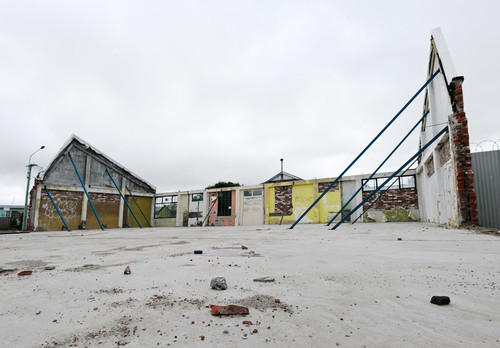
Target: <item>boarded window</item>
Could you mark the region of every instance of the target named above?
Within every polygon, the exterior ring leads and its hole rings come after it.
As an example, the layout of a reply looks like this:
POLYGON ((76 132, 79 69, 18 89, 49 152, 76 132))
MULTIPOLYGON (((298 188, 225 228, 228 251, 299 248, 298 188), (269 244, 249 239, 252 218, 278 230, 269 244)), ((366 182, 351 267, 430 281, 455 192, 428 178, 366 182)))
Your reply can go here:
POLYGON ((220 216, 231 216, 231 210, 232 208, 231 203, 232 191, 224 191, 218 193, 218 208, 217 215, 220 216))
POLYGON ((279 187, 275 187, 275 211, 274 215, 292 215, 293 208, 292 203, 292 186, 283 186, 279 187))

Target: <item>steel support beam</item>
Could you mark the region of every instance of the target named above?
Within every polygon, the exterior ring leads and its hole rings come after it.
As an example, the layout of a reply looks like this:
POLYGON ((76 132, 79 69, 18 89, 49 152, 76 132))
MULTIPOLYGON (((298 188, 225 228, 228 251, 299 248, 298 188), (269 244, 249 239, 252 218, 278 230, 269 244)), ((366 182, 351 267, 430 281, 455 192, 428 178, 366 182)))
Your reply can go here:
POLYGON ((310 210, 320 201, 323 197, 343 176, 357 161, 371 146, 402 113, 414 100, 440 72, 438 69, 426 82, 413 96, 403 107, 377 135, 364 149, 332 183, 312 204, 294 223, 289 229, 293 229, 310 210))

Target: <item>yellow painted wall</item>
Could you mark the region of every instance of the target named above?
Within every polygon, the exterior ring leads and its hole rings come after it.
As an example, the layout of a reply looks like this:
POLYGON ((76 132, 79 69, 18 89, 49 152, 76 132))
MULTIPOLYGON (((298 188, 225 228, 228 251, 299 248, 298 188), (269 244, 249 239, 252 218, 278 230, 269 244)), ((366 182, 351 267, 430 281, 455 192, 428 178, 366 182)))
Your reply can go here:
MULTIPOLYGON (((328 191, 318 203, 319 211, 319 223, 327 223, 341 208, 341 199, 340 188, 339 191, 335 192, 328 191), (333 215, 331 217, 330 214, 332 211, 333 215)), ((339 214, 335 221, 340 221, 341 217, 339 214)))
MULTIPOLYGON (((142 226, 143 227, 149 227, 150 225, 151 210, 153 197, 134 197, 137 205, 131 197, 127 196, 127 200, 132 210, 142 226), (137 206, 138 204, 144 215, 143 215, 137 206), (146 216, 147 220, 143 217, 146 216)), ((135 219, 128 209, 125 204, 124 208, 128 214, 128 219, 132 227, 139 227, 135 219)))
MULTIPOLYGON (((292 196, 293 214, 288 216, 283 216, 282 224, 293 224, 310 206, 319 196, 318 189, 318 182, 332 182, 335 178, 329 179, 316 179, 312 180, 296 181, 292 189, 292 196)), ((329 191, 305 216, 300 223, 326 223, 331 215, 330 212, 336 213, 341 207, 341 193, 339 184, 339 191, 329 191)), ((275 192, 274 187, 283 186, 291 186, 293 182, 283 182, 279 183, 264 184, 265 195, 264 193, 265 205, 265 224, 279 224, 281 220, 281 216, 270 216, 275 210, 275 192)))

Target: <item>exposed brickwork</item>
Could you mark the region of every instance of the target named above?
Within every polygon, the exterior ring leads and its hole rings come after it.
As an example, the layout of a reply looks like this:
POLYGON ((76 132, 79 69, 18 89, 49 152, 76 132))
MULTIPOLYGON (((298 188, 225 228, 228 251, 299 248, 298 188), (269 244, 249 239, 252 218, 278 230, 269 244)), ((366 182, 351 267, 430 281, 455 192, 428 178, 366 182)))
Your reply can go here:
POLYGON ((121 195, 117 194, 113 194, 95 193, 89 193, 89 195, 93 203, 95 202, 104 203, 113 203, 120 202, 121 195))
POLYGON ((428 177, 431 177, 434 173, 435 172, 433 159, 432 155, 429 160, 425 163, 426 172, 428 177))
MULTIPOLYGON (((323 193, 332 183, 333 182, 324 182, 322 183, 318 183, 318 191, 319 193, 323 193)), ((338 182, 328 191, 331 192, 335 192, 339 191, 339 186, 338 182)))
MULTIPOLYGON (((369 201, 364 204, 364 209, 368 209, 372 202, 378 198, 381 194, 385 193, 381 198, 377 200, 375 204, 370 209, 379 210, 408 209, 418 209, 418 203, 417 192, 416 188, 403 188, 401 189, 390 190, 382 192, 379 192, 372 197, 369 201)), ((373 191, 364 191, 363 194, 363 199, 364 199, 373 191)))
POLYGON ((452 106, 455 113, 449 116, 451 151, 455 160, 455 180, 457 187, 457 195, 459 220, 457 224, 461 225, 478 224, 477 206, 473 180, 474 177, 472 167, 469 143, 468 122, 464 110, 462 85, 463 81, 463 77, 458 77, 453 79, 449 86, 450 94, 452 97, 452 106))
POLYGON ((450 144, 449 141, 447 141, 440 147, 439 151, 440 165, 442 166, 450 160, 451 156, 450 144))
POLYGON ((281 186, 279 187, 275 187, 275 215, 292 215, 293 210, 292 201, 292 186, 281 186))

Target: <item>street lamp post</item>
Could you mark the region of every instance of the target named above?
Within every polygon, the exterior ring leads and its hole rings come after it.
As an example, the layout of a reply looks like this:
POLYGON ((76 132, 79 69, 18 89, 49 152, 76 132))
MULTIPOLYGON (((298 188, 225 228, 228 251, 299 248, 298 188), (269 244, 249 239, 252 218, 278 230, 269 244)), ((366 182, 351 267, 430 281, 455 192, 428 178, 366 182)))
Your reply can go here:
POLYGON ((26 231, 27 227, 27 223, 28 203, 28 198, 30 183, 31 175, 31 171, 33 166, 36 166, 36 164, 31 164, 31 157, 36 153, 41 150, 45 148, 45 146, 41 146, 40 148, 30 155, 29 160, 27 167, 28 167, 27 178, 27 185, 26 190, 25 201, 23 218, 22 231, 26 231))

